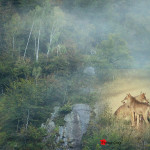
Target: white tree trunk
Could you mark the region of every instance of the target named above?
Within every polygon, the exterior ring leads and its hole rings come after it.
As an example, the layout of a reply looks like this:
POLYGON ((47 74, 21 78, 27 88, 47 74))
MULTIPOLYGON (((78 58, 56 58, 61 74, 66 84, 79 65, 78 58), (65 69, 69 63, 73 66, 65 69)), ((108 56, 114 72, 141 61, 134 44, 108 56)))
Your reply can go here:
POLYGON ((47 58, 48 57, 51 46, 52 42, 56 29, 56 25, 57 24, 53 23, 52 28, 50 35, 49 46, 47 54, 47 58), (55 25, 55 29, 54 27, 55 25))
POLYGON ((14 36, 13 37, 13 41, 12 45, 13 47, 12 56, 13 58, 14 48, 14 44, 15 44, 14 40, 14 36))
POLYGON ((29 117, 30 113, 29 115, 29 110, 28 108, 27 120, 26 125, 26 129, 27 131, 29 121, 29 117))
POLYGON ((28 46, 31 34, 33 29, 34 23, 33 21, 31 28, 28 39, 24 53, 24 55, 23 59, 25 59, 26 53, 28 46))
POLYGON ((36 62, 38 62, 39 49, 40 36, 40 28, 39 31, 38 40, 37 47, 36 58, 36 62))
POLYGON ((36 44, 37 46, 36 41, 36 36, 35 38, 35 54, 36 56, 37 47, 36 44))

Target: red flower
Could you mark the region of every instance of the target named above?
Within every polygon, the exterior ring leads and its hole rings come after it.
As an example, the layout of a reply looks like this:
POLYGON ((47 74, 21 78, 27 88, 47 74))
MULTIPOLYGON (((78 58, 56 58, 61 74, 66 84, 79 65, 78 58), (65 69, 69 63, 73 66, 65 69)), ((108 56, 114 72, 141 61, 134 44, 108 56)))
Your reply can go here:
POLYGON ((104 139, 103 140, 99 140, 101 141, 101 145, 105 145, 107 141, 104 139))

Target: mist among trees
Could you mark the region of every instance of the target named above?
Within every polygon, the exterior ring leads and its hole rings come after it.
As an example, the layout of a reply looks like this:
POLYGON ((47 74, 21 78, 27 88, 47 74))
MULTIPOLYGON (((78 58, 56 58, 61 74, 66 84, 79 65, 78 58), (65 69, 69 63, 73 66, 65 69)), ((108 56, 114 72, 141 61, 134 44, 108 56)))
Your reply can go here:
POLYGON ((98 84, 102 85, 106 82, 112 80, 116 77, 116 70, 134 69, 143 68, 149 68, 150 64, 150 41, 150 11, 149 9, 150 1, 146 0, 142 1, 138 0, 74 0, 40 0, 1 0, 0 3, 0 149, 35 150, 40 150, 50 146, 42 142, 43 138, 46 134, 45 130, 40 128, 42 123, 46 121, 52 111, 54 106, 58 105, 62 107, 67 105, 69 107, 76 103, 87 103, 93 107, 98 98, 96 93, 91 90, 87 93, 81 90, 87 88, 92 89, 98 84), (84 68, 91 67, 95 69, 95 74, 91 76, 85 73, 84 68))

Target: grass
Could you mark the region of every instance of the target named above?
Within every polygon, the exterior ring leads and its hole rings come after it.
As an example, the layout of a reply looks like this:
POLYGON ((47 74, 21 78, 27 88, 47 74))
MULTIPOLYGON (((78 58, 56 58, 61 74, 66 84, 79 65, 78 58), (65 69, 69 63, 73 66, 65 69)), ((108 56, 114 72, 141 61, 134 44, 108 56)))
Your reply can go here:
POLYGON ((126 123, 122 120, 117 120, 112 114, 109 107, 107 106, 106 106, 102 114, 95 120, 94 117, 91 121, 86 134, 83 139, 83 150, 90 150, 94 149, 99 150, 97 149, 110 150, 120 150, 118 149, 125 150, 129 150, 127 149, 134 150, 138 150, 143 149, 147 150, 150 149, 149 144, 150 146, 150 125, 149 127, 138 130, 132 127, 131 126, 130 122, 126 123), (99 141, 103 139, 104 139, 109 142, 121 142, 121 144, 111 144, 101 145, 99 141))

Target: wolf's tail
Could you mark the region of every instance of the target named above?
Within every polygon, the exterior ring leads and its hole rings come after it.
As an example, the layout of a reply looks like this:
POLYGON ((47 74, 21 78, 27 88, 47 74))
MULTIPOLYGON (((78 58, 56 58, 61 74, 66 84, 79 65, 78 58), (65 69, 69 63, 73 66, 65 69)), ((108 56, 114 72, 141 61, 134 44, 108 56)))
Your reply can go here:
POLYGON ((114 114, 116 117, 118 115, 118 111, 116 110, 114 114))

